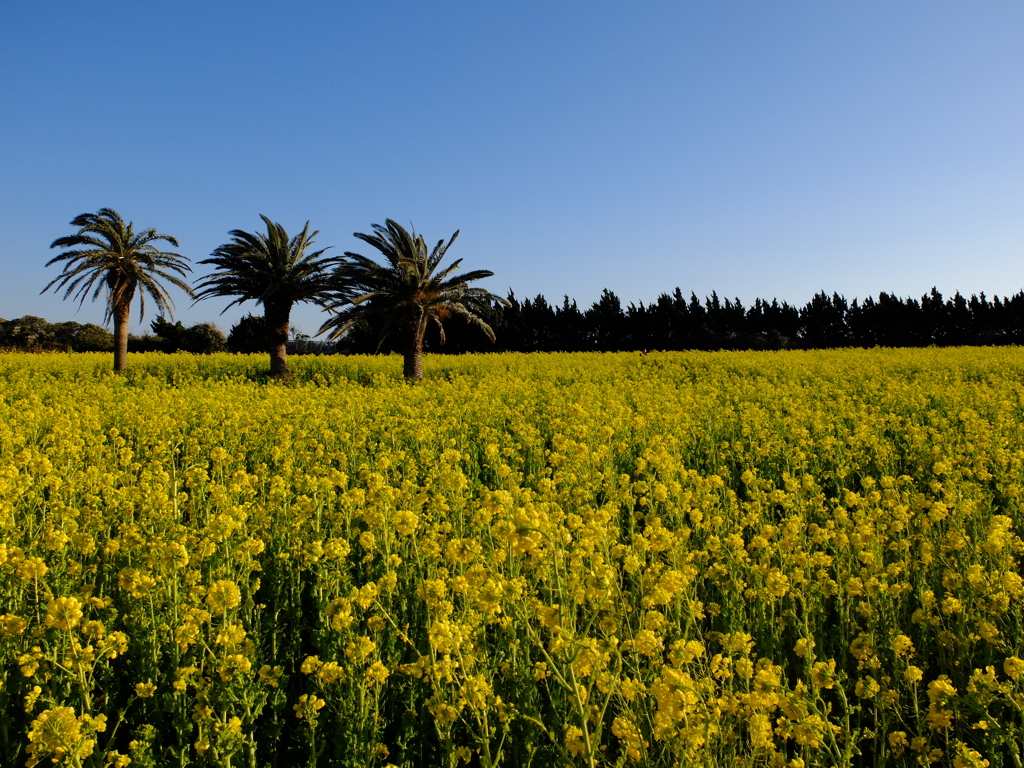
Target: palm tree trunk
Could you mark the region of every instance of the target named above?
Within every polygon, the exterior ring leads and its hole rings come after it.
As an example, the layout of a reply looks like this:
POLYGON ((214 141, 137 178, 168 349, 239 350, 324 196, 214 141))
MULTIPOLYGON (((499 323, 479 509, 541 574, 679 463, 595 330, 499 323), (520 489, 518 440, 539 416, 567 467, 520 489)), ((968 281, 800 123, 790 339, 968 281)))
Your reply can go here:
POLYGON ((115 334, 114 357, 114 371, 124 371, 127 366, 128 343, 130 312, 130 302, 114 307, 115 334))
POLYGON ((417 381, 422 380, 424 375, 423 368, 423 339, 415 335, 411 338, 404 354, 404 364, 403 369, 404 377, 408 380, 417 381))
POLYGON ((291 302, 265 302, 265 320, 268 337, 267 341, 271 364, 270 376, 283 379, 289 378, 291 373, 287 363, 287 344, 289 331, 291 302))

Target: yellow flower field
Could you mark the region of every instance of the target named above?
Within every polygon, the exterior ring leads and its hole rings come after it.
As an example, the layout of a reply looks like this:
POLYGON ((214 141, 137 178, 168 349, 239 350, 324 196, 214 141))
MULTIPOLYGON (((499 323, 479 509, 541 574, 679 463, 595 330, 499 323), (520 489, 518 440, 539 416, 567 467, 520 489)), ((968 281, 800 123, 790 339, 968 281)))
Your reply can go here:
POLYGON ((400 358, 298 357, 288 386, 260 378, 266 357, 134 355, 127 376, 109 375, 107 355, 0 355, 0 764, 15 766, 589 766, 1021 766, 1024 737, 1024 581, 1020 574, 1024 449, 1024 351, 1010 348, 761 353, 502 355, 427 358, 427 380, 413 387, 400 380, 400 358))

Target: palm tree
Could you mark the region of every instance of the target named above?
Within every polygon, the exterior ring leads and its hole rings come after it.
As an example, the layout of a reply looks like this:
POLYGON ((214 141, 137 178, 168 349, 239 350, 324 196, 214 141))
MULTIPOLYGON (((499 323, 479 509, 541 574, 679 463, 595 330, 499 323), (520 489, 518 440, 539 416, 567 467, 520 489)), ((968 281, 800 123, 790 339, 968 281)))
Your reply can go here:
POLYGON ((385 226, 373 224, 374 234, 355 233, 354 236, 373 246, 385 256, 388 263, 384 266, 360 254, 345 252, 346 261, 335 271, 337 283, 334 303, 327 308, 335 314, 321 326, 318 333, 329 332, 329 339, 338 339, 356 327, 379 327, 378 347, 391 332, 396 331, 403 337, 405 378, 413 380, 423 379, 423 342, 430 321, 437 325, 442 344, 445 340, 443 322, 454 315, 459 315, 482 330, 493 342, 494 332, 482 318, 496 303, 508 306, 508 302, 483 288, 469 287, 470 282, 492 276, 489 270, 475 270, 458 277, 452 277, 462 260, 457 260, 435 274, 443 257, 459 235, 457 230, 446 244, 443 239, 429 252, 423 237, 388 218, 385 226))
POLYGON ((267 227, 267 235, 236 230, 229 232, 232 240, 214 250, 209 258, 198 263, 215 265, 216 269, 196 286, 196 301, 211 297, 237 297, 226 308, 251 300, 263 305, 267 332, 267 346, 271 360, 271 375, 280 378, 290 377, 286 354, 291 309, 295 303, 308 302, 323 306, 336 298, 332 292, 331 269, 342 261, 341 257, 325 258, 326 249, 309 251, 319 230, 310 233, 308 220, 301 233, 290 239, 285 229, 265 216, 260 215, 267 227))
POLYGON ((173 301, 161 281, 169 283, 191 296, 192 288, 180 278, 191 270, 188 259, 176 253, 160 251, 153 243, 162 240, 177 248, 180 244, 174 237, 149 229, 135 234, 133 222, 126 224, 120 214, 110 208, 102 208, 96 214, 84 213, 71 220, 71 225, 80 228, 76 234, 59 238, 51 244, 50 248, 71 248, 48 261, 46 267, 64 261, 63 272, 43 289, 42 294, 52 287, 67 288, 64 297, 78 300, 81 306, 89 295, 95 301, 104 290, 106 294, 105 322, 114 319, 115 330, 114 371, 120 371, 126 368, 128 333, 131 304, 138 288, 140 304, 140 321, 144 316, 146 294, 152 298, 161 314, 173 315, 173 301))

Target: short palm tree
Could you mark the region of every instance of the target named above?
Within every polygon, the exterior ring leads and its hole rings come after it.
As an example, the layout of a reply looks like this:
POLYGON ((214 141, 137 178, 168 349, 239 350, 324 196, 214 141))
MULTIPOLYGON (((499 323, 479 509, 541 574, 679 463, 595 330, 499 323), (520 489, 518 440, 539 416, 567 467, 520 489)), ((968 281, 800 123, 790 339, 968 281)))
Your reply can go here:
POLYGON ((507 301, 482 288, 470 287, 468 283, 494 275, 490 270, 475 270, 458 277, 451 276, 459 267, 461 259, 436 272, 441 261, 460 233, 456 231, 447 243, 441 240, 429 251, 423 237, 388 218, 385 226, 373 224, 374 234, 354 233, 355 237, 371 245, 383 254, 387 263, 382 265, 360 254, 345 252, 345 262, 334 272, 337 281, 335 301, 328 308, 335 314, 320 327, 319 333, 329 332, 329 338, 337 340, 355 327, 379 328, 378 347, 390 333, 397 332, 402 338, 405 378, 413 380, 423 379, 423 347, 426 331, 431 321, 438 326, 442 344, 445 339, 443 322, 456 314, 477 326, 493 341, 493 329, 481 318, 496 304, 508 305, 507 301))
POLYGON ((271 376, 285 378, 290 375, 286 354, 291 309, 295 303, 308 302, 323 306, 336 299, 332 292, 331 269, 342 261, 341 257, 325 258, 326 249, 311 251, 317 231, 310 233, 308 220, 301 233, 290 239, 285 229, 265 216, 261 215, 268 231, 264 234, 234 230, 229 233, 232 240, 214 250, 210 257, 198 263, 214 265, 216 269, 196 286, 196 301, 212 297, 237 297, 226 308, 251 300, 263 305, 267 331, 267 346, 271 360, 271 376))
POLYGON ((110 208, 102 208, 96 214, 84 213, 71 220, 71 225, 80 228, 77 233, 55 240, 50 248, 71 248, 48 261, 46 267, 64 261, 63 272, 43 289, 42 294, 52 287, 67 288, 63 299, 74 298, 82 305, 89 294, 94 301, 105 291, 106 297, 105 321, 114 320, 115 329, 114 370, 120 371, 126 368, 129 320, 132 301, 138 290, 140 305, 140 319, 144 318, 146 294, 152 298, 161 314, 173 315, 173 301, 161 281, 171 284, 191 296, 192 288, 180 278, 191 270, 188 259, 176 253, 160 251, 153 243, 162 240, 177 248, 180 244, 174 237, 149 229, 136 233, 132 221, 126 224, 120 214, 110 208))

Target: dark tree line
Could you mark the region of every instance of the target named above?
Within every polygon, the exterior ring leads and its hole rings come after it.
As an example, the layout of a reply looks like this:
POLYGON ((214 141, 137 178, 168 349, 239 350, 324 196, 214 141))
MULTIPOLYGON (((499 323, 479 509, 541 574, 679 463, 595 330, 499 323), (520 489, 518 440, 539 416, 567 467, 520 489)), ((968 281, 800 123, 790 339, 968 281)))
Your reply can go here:
MULTIPOLYGON (((567 297, 553 305, 543 295, 521 301, 510 292, 506 300, 470 283, 493 275, 488 269, 456 274, 461 258, 441 268, 441 260, 459 233, 429 249, 423 237, 388 218, 385 226, 373 224, 373 234, 353 233, 381 253, 382 263, 353 252, 328 256, 328 248, 313 250, 317 231, 310 232, 309 221, 298 235, 290 238, 283 226, 261 215, 268 233, 231 230, 231 239, 199 263, 216 267, 193 288, 183 279, 191 270, 187 257, 155 247, 160 240, 178 248, 178 240, 153 229, 138 231, 111 208, 73 218, 77 233, 55 240, 50 247, 63 249, 46 266, 62 264, 62 272, 42 290, 64 290, 64 298, 82 303, 105 292, 106 320, 113 321, 114 370, 124 370, 129 349, 173 352, 254 351, 259 345, 271 355, 271 375, 288 379, 287 353, 355 353, 398 352, 403 355, 406 379, 422 379, 422 352, 687 350, 888 347, 1021 344, 1024 339, 1024 291, 1007 298, 957 294, 947 300, 934 288, 919 300, 883 293, 862 302, 820 292, 802 307, 758 299, 748 308, 738 299, 685 297, 679 288, 651 303, 623 305, 619 297, 608 289, 585 311, 567 297), (195 300, 217 297, 232 299, 228 307, 250 301, 263 305, 263 318, 245 317, 226 338, 209 323, 186 328, 163 319, 173 306, 166 285, 173 285, 195 300), (302 302, 317 305, 328 314, 318 333, 327 334, 327 342, 289 336, 291 307, 302 302), (138 339, 128 335, 129 310, 136 295, 142 308, 147 294, 162 313, 152 325, 154 334, 138 339)), ((0 348, 81 350, 107 347, 103 329, 71 323, 40 332, 41 319, 25 317, 11 324, 0 321, 0 348)))
MULTIPOLYGON (((560 304, 549 303, 543 296, 521 300, 510 292, 508 308, 495 307, 489 319, 497 338, 493 344, 477 327, 456 320, 446 324, 447 343, 441 344, 435 329, 428 330, 425 345, 430 352, 451 354, 500 351, 583 351, 800 349, 879 346, 898 347, 1024 344, 1024 291, 1006 298, 956 294, 946 299, 936 289, 916 300, 883 293, 877 298, 849 301, 837 294, 818 293, 804 307, 758 299, 747 308, 739 299, 721 299, 714 293, 703 301, 677 290, 650 303, 624 306, 613 292, 606 290, 592 306, 581 311, 576 302, 565 297, 560 304)), ((227 339, 211 324, 201 323, 188 328, 160 317, 151 324, 152 334, 129 338, 131 351, 266 352, 264 317, 249 314, 232 327, 227 339)), ((96 325, 72 323, 51 324, 40 318, 28 316, 17 320, 0 321, 0 349, 80 351, 110 351, 113 347, 113 334, 96 325)), ((379 338, 369 329, 357 329, 339 341, 327 342, 305 337, 295 337, 288 343, 289 353, 375 353, 379 338)), ((402 352, 399 339, 386 338, 379 348, 382 353, 402 352)))
POLYGON ((75 322, 49 323, 43 318, 28 315, 14 320, 0 320, 0 350, 85 352, 90 351, 111 351, 114 346, 114 337, 108 330, 94 324, 82 324, 75 322))
MULTIPOLYGON (((115 336, 110 331, 94 324, 81 324, 76 322, 50 323, 40 317, 26 316, 12 321, 0 320, 0 349, 33 352, 53 351, 70 352, 109 352, 115 348, 115 336)), ((227 350, 225 336, 211 323, 200 323, 187 328, 180 322, 172 323, 161 316, 150 324, 152 333, 141 336, 129 335, 127 348, 134 352, 157 351, 172 353, 182 351, 197 354, 206 354, 227 350)))
POLYGON ((152 333, 139 337, 129 336, 129 351, 189 352, 195 354, 209 354, 227 350, 226 339, 223 333, 212 323, 200 323, 186 328, 181 321, 172 323, 162 315, 150 323, 152 333))
MULTIPOLYGON (((430 352, 452 353, 499 351, 626 351, 649 350, 763 350, 885 346, 899 347, 1024 344, 1024 291, 1007 298, 989 298, 983 293, 966 298, 958 292, 947 299, 935 289, 916 300, 882 292, 877 298, 850 301, 837 294, 818 293, 801 308, 785 302, 757 300, 747 307, 738 299, 722 299, 715 293, 701 301, 692 293, 686 298, 678 288, 671 294, 662 294, 655 302, 626 305, 609 289, 586 310, 566 296, 560 303, 551 303, 543 296, 521 300, 509 293, 509 308, 496 308, 490 321, 498 339, 494 345, 472 327, 455 321, 447 326, 447 342, 442 346, 436 334, 428 334, 427 345, 430 352)), ((368 333, 357 334, 323 351, 373 353, 378 340, 368 333)), ((392 351, 385 342, 381 351, 392 351)))

